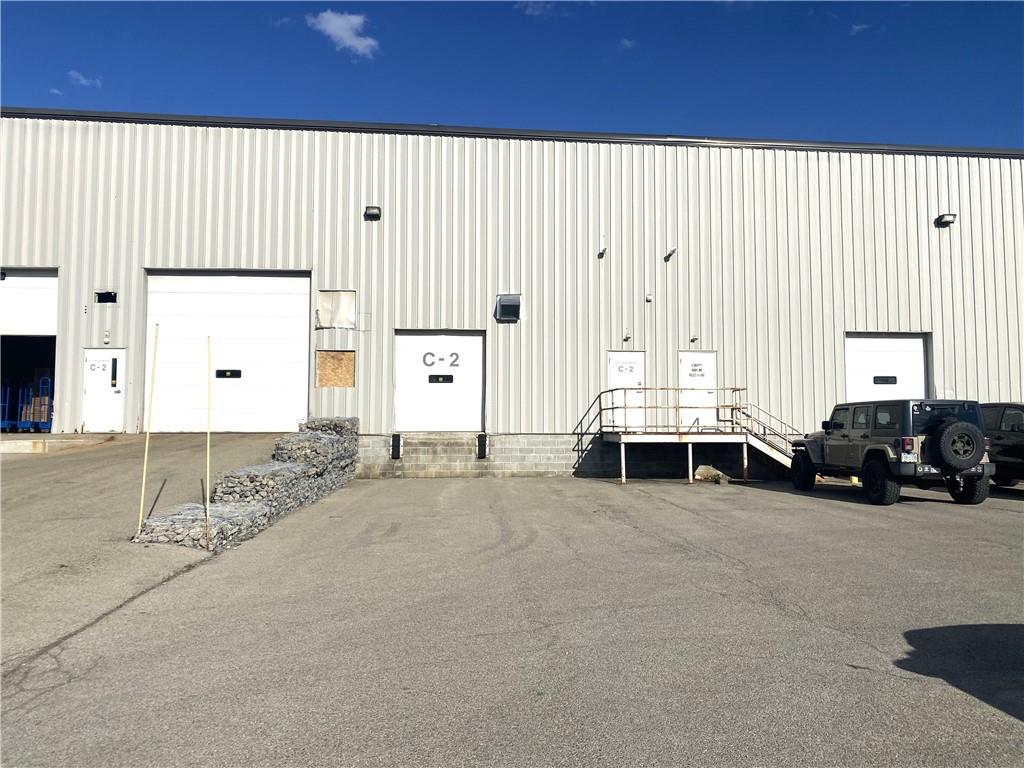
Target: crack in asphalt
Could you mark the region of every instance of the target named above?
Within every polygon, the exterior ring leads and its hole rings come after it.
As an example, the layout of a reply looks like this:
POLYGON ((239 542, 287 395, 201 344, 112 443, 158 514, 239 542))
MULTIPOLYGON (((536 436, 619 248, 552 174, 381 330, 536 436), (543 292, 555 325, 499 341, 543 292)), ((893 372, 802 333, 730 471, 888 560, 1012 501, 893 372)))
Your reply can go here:
POLYGON ((53 651, 58 651, 59 657, 65 643, 83 633, 149 593, 208 562, 212 561, 214 557, 207 557, 201 560, 191 563, 131 595, 118 604, 100 614, 84 624, 36 650, 21 653, 4 660, 2 664, 3 669, 0 678, 5 686, 9 685, 20 684, 26 679, 28 675, 21 675, 22 669, 31 674, 32 665, 47 656, 54 658, 53 651))
POLYGON ((33 711, 37 702, 51 692, 84 679, 98 666, 100 660, 96 659, 90 665, 80 672, 76 673, 67 668, 61 658, 64 649, 60 646, 51 648, 29 662, 21 665, 4 676, 3 712, 8 723, 12 716, 24 715, 33 711), (48 668, 42 668, 41 662, 45 661, 48 668), (48 681, 51 676, 58 679, 48 681))

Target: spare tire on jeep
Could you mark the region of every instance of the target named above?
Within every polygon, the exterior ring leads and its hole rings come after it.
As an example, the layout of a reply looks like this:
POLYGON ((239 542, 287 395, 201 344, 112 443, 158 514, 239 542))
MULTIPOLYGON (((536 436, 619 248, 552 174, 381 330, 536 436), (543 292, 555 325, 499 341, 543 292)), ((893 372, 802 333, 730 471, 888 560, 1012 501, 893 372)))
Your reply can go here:
POLYGON ((948 470, 958 472, 969 469, 980 463, 985 451, 983 434, 980 428, 974 424, 964 421, 953 421, 940 427, 932 438, 933 444, 932 459, 948 470))

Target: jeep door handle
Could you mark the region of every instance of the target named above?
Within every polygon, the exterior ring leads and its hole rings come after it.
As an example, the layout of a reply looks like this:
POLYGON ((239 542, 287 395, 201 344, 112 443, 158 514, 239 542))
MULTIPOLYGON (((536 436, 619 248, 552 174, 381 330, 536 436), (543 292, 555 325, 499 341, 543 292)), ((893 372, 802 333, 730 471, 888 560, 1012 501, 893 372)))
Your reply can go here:
POLYGON ((845 433, 840 433, 840 437, 847 438, 849 437, 849 433, 847 433, 843 432, 845 433))
POLYGON ((861 439, 865 439, 870 437, 869 433, 865 433, 867 432, 863 433, 859 436, 861 439))

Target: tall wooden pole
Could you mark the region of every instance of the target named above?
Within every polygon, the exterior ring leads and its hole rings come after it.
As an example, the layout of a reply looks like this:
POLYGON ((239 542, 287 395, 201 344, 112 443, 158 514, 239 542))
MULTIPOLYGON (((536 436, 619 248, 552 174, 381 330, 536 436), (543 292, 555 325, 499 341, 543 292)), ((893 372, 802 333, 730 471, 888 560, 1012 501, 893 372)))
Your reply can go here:
POLYGON ((212 410, 212 376, 211 337, 207 337, 207 412, 206 467, 206 487, 204 496, 206 539, 207 549, 211 549, 210 524, 210 499, 211 495, 210 476, 211 434, 212 410))
POLYGON ((154 341, 152 353, 149 396, 146 412, 146 429, 144 453, 144 458, 136 537, 140 537, 143 520, 148 463, 155 384, 155 376, 159 330, 159 324, 155 324, 154 341))

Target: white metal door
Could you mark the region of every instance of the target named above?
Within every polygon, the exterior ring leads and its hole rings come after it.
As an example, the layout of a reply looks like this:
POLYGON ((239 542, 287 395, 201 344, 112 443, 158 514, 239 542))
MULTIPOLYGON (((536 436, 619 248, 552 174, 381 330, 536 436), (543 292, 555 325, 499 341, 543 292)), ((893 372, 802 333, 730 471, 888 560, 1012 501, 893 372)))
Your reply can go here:
POLYGON ((679 386, 682 390, 679 394, 680 416, 680 425, 685 429, 693 429, 698 430, 705 427, 714 427, 718 425, 717 396, 717 351, 682 350, 678 352, 679 386))
POLYGON ((394 428, 396 432, 451 431, 482 431, 484 398, 484 336, 482 332, 463 333, 443 332, 424 333, 395 331, 395 415, 394 428))
POLYGON ((154 328, 159 323, 152 429, 159 432, 204 432, 207 427, 207 337, 211 337, 212 430, 231 432, 291 432, 308 416, 310 321, 309 277, 288 275, 175 275, 150 275, 148 282, 146 398, 153 356, 154 328))
POLYGON ((58 284, 56 275, 34 273, 30 271, 5 270, 4 279, 0 280, 0 335, 56 336, 57 331, 58 284))
POLYGON ((82 432, 123 432, 125 425, 125 389, 124 382, 126 378, 125 349, 96 348, 85 350, 84 370, 83 417, 82 432))
POLYGON ((620 351, 608 350, 607 355, 607 386, 612 392, 611 410, 604 413, 604 424, 613 429, 631 431, 641 430, 646 426, 645 399, 645 351, 620 351))
POLYGON ((859 336, 847 336, 845 341, 846 377, 846 402, 855 402, 888 399, 923 398, 927 396, 924 338, 919 335, 897 336, 859 336))

